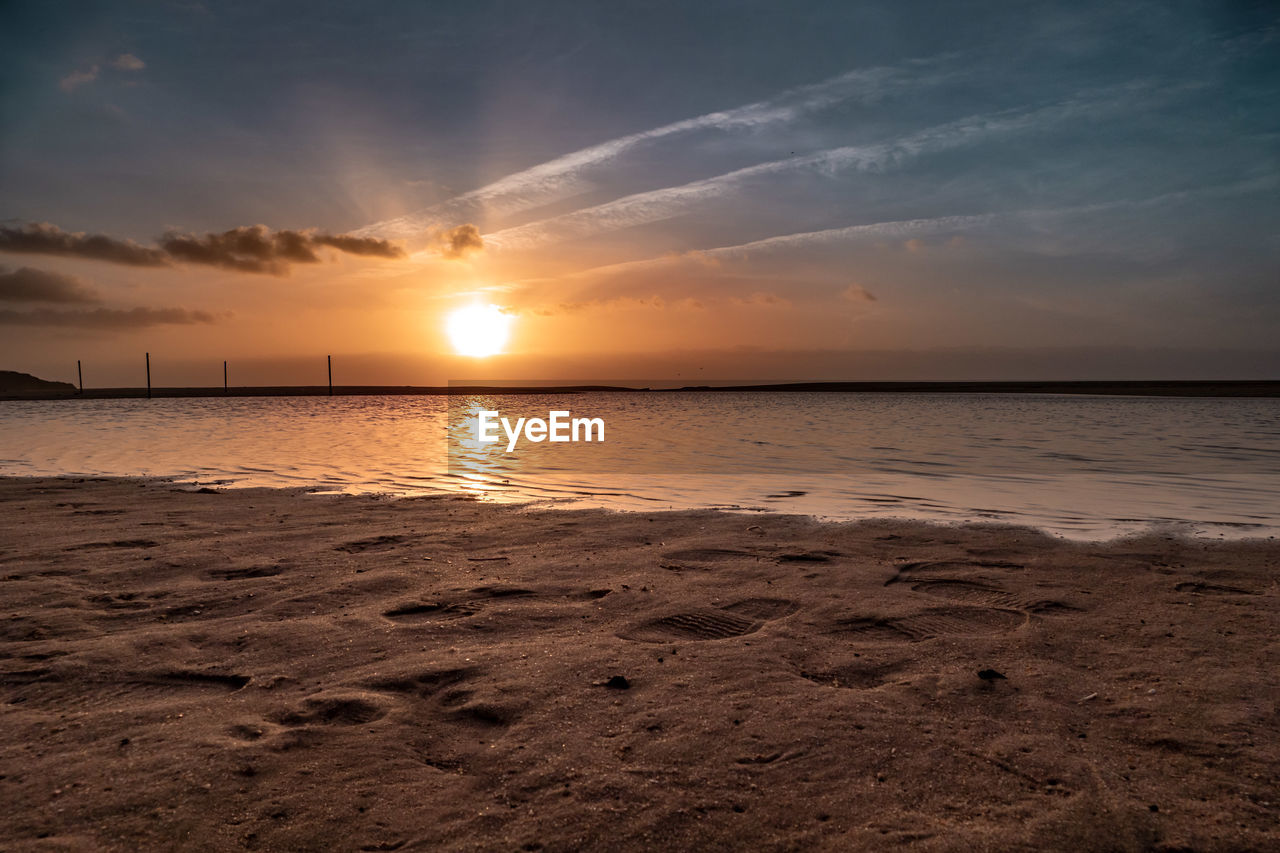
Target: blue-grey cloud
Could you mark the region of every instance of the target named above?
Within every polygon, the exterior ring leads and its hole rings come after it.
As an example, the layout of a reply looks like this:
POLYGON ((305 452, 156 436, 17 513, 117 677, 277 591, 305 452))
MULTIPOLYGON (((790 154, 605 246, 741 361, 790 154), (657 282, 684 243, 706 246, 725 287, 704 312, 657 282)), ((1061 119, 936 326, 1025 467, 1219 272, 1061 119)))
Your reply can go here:
POLYGON ((76 277, 29 267, 22 267, 15 270, 0 267, 0 302, 88 303, 100 302, 98 294, 76 277))
POLYGON ((314 264, 322 261, 316 250, 324 247, 359 256, 397 259, 405 256, 404 250, 388 240, 342 234, 335 235, 311 231, 273 230, 264 225, 241 227, 222 232, 199 235, 172 231, 164 234, 157 249, 100 234, 70 233, 48 223, 28 223, 21 226, 0 226, 0 252, 38 254, 86 259, 139 267, 167 267, 177 263, 211 266, 243 273, 287 274, 291 264, 314 264))
POLYGON ((288 230, 273 231, 264 225, 254 225, 217 233, 198 235, 170 232, 161 237, 160 247, 173 259, 181 262, 211 266, 239 272, 285 275, 292 264, 313 264, 321 261, 315 250, 323 245, 348 253, 386 258, 404 257, 404 251, 389 241, 375 238, 346 235, 330 235, 288 230))
POLYGON ((38 309, 27 311, 0 309, 0 325, 23 326, 71 327, 86 329, 113 330, 134 329, 162 325, 186 325, 209 324, 217 322, 218 317, 209 312, 179 308, 158 308, 137 307, 126 309, 103 308, 79 310, 38 309))
POLYGON ((135 55, 130 53, 124 53, 115 57, 110 63, 111 67, 117 70, 134 72, 142 70, 146 68, 145 62, 135 55))
POLYGON ((165 253, 157 249, 143 246, 130 240, 122 240, 99 234, 89 234, 81 232, 67 232, 50 223, 27 223, 20 226, 0 225, 0 252, 19 253, 81 258, 138 267, 167 267, 170 262, 165 253))
POLYGON ((69 93, 80 87, 96 80, 99 74, 100 69, 98 65, 94 64, 86 68, 69 73, 60 80, 59 85, 62 90, 69 93))

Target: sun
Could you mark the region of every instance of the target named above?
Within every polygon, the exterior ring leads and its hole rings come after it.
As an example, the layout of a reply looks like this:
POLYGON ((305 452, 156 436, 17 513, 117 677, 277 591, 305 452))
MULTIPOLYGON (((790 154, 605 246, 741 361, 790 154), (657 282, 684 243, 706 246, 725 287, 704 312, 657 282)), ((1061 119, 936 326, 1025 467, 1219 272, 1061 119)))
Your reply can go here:
POLYGON ((513 318, 492 304, 475 304, 455 310, 447 317, 446 330, 456 353, 473 357, 484 357, 501 353, 506 343, 513 318))

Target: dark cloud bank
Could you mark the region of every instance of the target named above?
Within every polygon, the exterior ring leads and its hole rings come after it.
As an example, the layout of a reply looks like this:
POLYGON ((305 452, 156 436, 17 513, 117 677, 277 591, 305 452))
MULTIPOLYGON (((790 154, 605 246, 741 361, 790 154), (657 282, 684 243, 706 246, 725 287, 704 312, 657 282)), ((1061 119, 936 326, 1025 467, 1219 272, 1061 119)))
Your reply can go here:
MULTIPOLYGON (((55 327, 106 330, 134 329, 159 325, 185 325, 215 323, 219 318, 209 312, 179 308, 156 308, 148 307, 116 308, 98 307, 69 309, 37 308, 26 311, 0 307, 0 326, 55 327)), ((44 303, 64 305, 93 305, 102 301, 96 291, 86 286, 80 279, 54 272, 27 267, 11 270, 0 266, 0 303, 44 303)))
POLYGON ((321 260, 314 250, 323 246, 354 255, 387 258, 404 258, 404 251, 386 240, 285 230, 273 232, 262 224, 198 236, 169 232, 159 242, 164 252, 174 260, 251 273, 285 274, 292 263, 317 263, 321 260))
MULTIPOLYGON (((317 250, 323 247, 353 255, 394 259, 404 257, 404 250, 387 240, 292 230, 273 231, 262 224, 200 235, 168 232, 152 247, 99 234, 72 233, 46 222, 0 226, 0 252, 76 258, 143 268, 165 268, 180 264, 204 265, 244 273, 286 275, 291 265, 321 263, 317 250)), ((164 325, 214 324, 219 318, 209 312, 179 308, 104 308, 61 310, 45 308, 30 310, 0 309, 0 326, 36 326, 112 330, 164 325)), ((27 267, 11 270, 0 266, 0 303, 96 304, 102 301, 97 293, 73 276, 27 267)))
POLYGON ((168 232, 159 241, 159 247, 147 247, 130 240, 121 240, 104 235, 67 232, 48 222, 0 226, 0 251, 81 258, 139 267, 167 267, 179 263, 204 265, 246 273, 285 275, 294 263, 318 263, 322 260, 315 250, 325 247, 353 255, 394 259, 405 257, 403 249, 388 240, 292 230, 273 231, 265 225, 244 226, 224 232, 199 235, 168 232))
POLYGON ((160 325, 189 325, 215 323, 218 318, 209 312, 179 308, 158 308, 137 307, 129 309, 114 309, 106 308, 75 310, 38 309, 29 311, 19 311, 8 309, 0 309, 0 326, 51 326, 106 330, 139 328, 160 325))
POLYGON ((27 267, 11 270, 0 266, 0 302, 35 302, 73 304, 89 304, 101 301, 96 292, 86 286, 77 278, 53 272, 27 267))
POLYGON ((140 267, 162 267, 170 265, 165 253, 157 249, 145 247, 130 240, 120 240, 102 235, 66 232, 49 223, 28 223, 22 226, 0 225, 0 251, 80 258, 140 267))

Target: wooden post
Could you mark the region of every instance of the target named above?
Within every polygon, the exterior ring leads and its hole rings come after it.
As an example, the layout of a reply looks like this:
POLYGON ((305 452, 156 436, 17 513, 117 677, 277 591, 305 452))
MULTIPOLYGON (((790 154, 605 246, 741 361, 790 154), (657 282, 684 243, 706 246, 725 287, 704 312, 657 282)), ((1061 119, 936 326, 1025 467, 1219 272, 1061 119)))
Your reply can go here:
POLYGON ((332 364, 331 355, 327 356, 328 364, 328 385, 329 383, 328 392, 329 396, 333 396, 332 369, 332 364))
POLYGON ((227 370, 227 362, 228 361, 224 360, 224 394, 228 393, 227 370))
POLYGON ((151 381, 149 357, 149 351, 146 355, 146 370, 147 392, 147 398, 151 399, 152 395, 151 388, 151 381))
POLYGON ((82 396, 83 392, 83 382, 81 362, 80 360, 77 360, 77 367, 79 390, 79 392, 82 396))

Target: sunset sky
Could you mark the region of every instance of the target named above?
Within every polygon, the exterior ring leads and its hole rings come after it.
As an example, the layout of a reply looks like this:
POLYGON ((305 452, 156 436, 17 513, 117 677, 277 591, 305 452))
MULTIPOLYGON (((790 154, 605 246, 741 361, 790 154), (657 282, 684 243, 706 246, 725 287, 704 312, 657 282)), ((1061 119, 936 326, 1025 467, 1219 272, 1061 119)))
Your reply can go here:
POLYGON ((140 385, 143 353, 150 351, 157 385, 221 384, 222 359, 231 361, 232 384, 322 384, 329 352, 339 384, 436 384, 451 379, 913 379, 1280 378, 1280 14, 1271 2, 944 3, 574 2, 363 3, 6 3, 0 44, 0 367, 71 381, 82 358, 87 386, 140 385), (511 320, 506 354, 484 358, 459 355, 445 330, 451 311, 494 304, 511 320))

